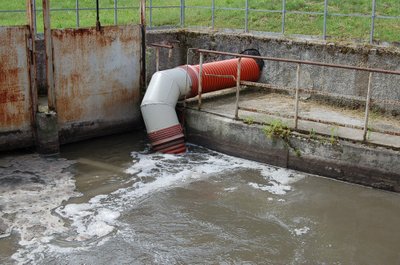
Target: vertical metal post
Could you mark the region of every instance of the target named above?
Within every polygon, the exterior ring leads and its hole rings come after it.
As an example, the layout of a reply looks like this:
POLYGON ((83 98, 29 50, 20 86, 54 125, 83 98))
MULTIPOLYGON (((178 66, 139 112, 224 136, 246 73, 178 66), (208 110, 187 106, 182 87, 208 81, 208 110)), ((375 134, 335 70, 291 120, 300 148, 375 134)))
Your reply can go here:
POLYGON ((199 70, 198 88, 198 110, 202 109, 201 108, 202 102, 202 87, 203 69, 203 63, 204 57, 202 52, 200 52, 199 70))
POLYGON ((242 60, 241 56, 238 60, 237 67, 236 88, 236 95, 235 112, 235 119, 237 119, 239 118, 238 114, 239 110, 239 103, 240 91, 241 73, 241 58, 242 60))
POLYGON ((156 72, 160 71, 159 70, 159 61, 160 55, 159 57, 160 52, 160 48, 159 47, 155 47, 156 49, 156 72))
POLYGON ((141 67, 140 72, 141 70, 140 79, 140 85, 143 92, 147 86, 146 75, 146 0, 140 0, 140 19, 141 39, 141 67))
POLYGON ((118 25, 118 0, 114 0, 114 25, 118 25))
POLYGON ((376 0, 372 0, 372 9, 371 22, 370 39, 370 44, 374 43, 373 42, 374 34, 375 25, 376 9, 376 0))
POLYGON ((96 0, 96 30, 98 30, 98 32, 101 28, 101 26, 99 14, 99 0, 96 0))
POLYGON ((153 9, 152 0, 150 0, 149 3, 149 25, 151 29, 153 24, 152 22, 153 14, 152 15, 153 9))
POLYGON ((369 73, 368 87, 366 101, 365 115, 364 128, 363 137, 363 141, 365 141, 367 140, 368 126, 369 115, 370 103, 371 96, 372 78, 372 72, 369 73))
POLYGON ((80 23, 79 10, 79 0, 76 0, 76 5, 75 9, 76 13, 76 28, 79 28, 80 27, 80 23))
POLYGON ((285 32, 285 26, 286 10, 286 0, 282 0, 282 20, 281 33, 284 34, 285 32))
POLYGON ((42 0, 43 10, 44 33, 45 48, 46 56, 46 73, 47 73, 46 77, 48 89, 48 106, 49 110, 56 111, 55 94, 54 75, 53 68, 53 64, 52 41, 51 32, 50 15, 50 11, 49 0, 42 0))
POLYGON ((249 0, 246 0, 245 3, 245 33, 248 33, 249 31, 248 27, 249 11, 249 0))
POLYGON ((212 5, 211 9, 212 13, 212 30, 216 29, 215 28, 215 0, 212 0, 212 5))
POLYGON ((185 0, 180 0, 180 26, 183 27, 185 26, 185 0))
POLYGON ((295 102, 295 109, 294 124, 294 128, 297 129, 298 127, 298 121, 299 103, 299 95, 300 77, 300 68, 301 64, 297 64, 296 79, 296 85, 295 102))
POLYGON ((32 24, 34 36, 36 36, 37 32, 37 27, 36 10, 36 0, 32 0, 31 6, 32 12, 32 16, 33 22, 32 24))
POLYGON ((323 30, 323 39, 326 40, 327 34, 327 23, 328 7, 328 0, 324 0, 324 13, 323 30))
POLYGON ((30 65, 29 69, 30 79, 30 93, 32 105, 32 113, 33 121, 35 121, 35 116, 37 111, 38 99, 36 76, 37 72, 36 67, 36 48, 35 44, 36 28, 36 21, 35 4, 35 0, 27 0, 27 14, 29 29, 30 30, 29 35, 29 42, 28 44, 30 52, 30 65))

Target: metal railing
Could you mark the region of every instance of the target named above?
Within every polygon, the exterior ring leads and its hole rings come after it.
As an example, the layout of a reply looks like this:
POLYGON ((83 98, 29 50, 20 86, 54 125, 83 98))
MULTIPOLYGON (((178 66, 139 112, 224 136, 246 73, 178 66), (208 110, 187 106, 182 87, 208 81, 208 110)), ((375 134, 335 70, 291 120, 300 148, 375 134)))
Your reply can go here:
MULTIPOLYGON (((93 7, 82 7, 81 5, 82 1, 78 0, 65 0, 66 2, 70 2, 75 4, 75 8, 50 8, 50 13, 57 12, 73 12, 75 15, 75 24, 76 28, 81 27, 81 15, 82 17, 81 11, 93 11, 94 14, 97 10, 102 11, 113 11, 113 24, 116 25, 120 24, 119 17, 119 11, 124 10, 132 10, 133 17, 135 13, 134 12, 135 10, 138 20, 140 15, 139 12, 140 4, 139 6, 139 1, 133 1, 131 6, 120 6, 118 0, 113 0, 113 7, 102 7, 96 8, 96 0, 93 0, 93 7), (134 6, 133 4, 138 4, 134 6)), ((38 14, 43 12, 43 10, 40 6, 41 0, 32 0, 34 16, 34 28, 37 29, 37 18, 38 14)), ((24 14, 28 11, 21 9, 17 10, 0 10, 0 16, 2 12, 3 13, 22 13, 24 14)), ((96 25, 96 20, 94 20, 92 25, 96 25)))
POLYGON ((211 11, 211 29, 216 29, 216 11, 238 11, 244 13, 243 27, 242 28, 245 33, 250 32, 250 26, 249 17, 250 13, 281 14, 281 31, 276 33, 286 34, 287 15, 293 14, 300 15, 323 16, 323 24, 321 29, 322 35, 318 36, 325 40, 328 38, 328 19, 331 17, 349 17, 366 18, 370 19, 370 25, 369 42, 373 44, 376 27, 375 23, 376 19, 399 19, 400 23, 400 12, 398 16, 393 16, 379 15, 376 6, 376 0, 371 0, 371 11, 369 14, 353 13, 346 14, 329 12, 329 0, 321 0, 324 4, 323 10, 315 12, 288 10, 287 7, 286 0, 282 0, 281 10, 258 9, 250 7, 250 0, 239 0, 236 2, 244 2, 244 8, 232 7, 226 7, 216 6, 215 0, 212 0, 210 6, 196 6, 186 5, 186 2, 190 2, 190 0, 177 0, 177 4, 168 6, 166 5, 153 5, 153 0, 147 0, 147 9, 149 9, 149 17, 148 24, 150 28, 156 28, 160 26, 166 26, 164 25, 155 25, 153 10, 158 9, 180 9, 179 25, 172 25, 170 26, 190 27, 185 16, 187 10, 196 9, 205 9, 211 11))
MULTIPOLYGON (((243 7, 225 7, 216 5, 216 0, 211 0, 210 6, 202 5, 191 5, 191 0, 175 0, 176 3, 169 5, 162 5, 160 0, 146 0, 146 8, 148 15, 147 24, 150 29, 162 27, 192 27, 190 17, 187 13, 194 10, 210 10, 210 17, 202 17, 203 21, 201 27, 207 27, 204 24, 212 23, 208 27, 212 29, 216 29, 217 11, 235 11, 240 12, 243 16, 243 25, 238 28, 246 33, 252 31, 252 24, 249 18, 251 14, 274 14, 280 16, 280 30, 273 32, 280 34, 287 34, 287 15, 296 15, 319 16, 323 17, 323 21, 320 30, 321 34, 316 36, 326 40, 329 35, 329 19, 336 17, 351 17, 368 19, 369 22, 365 21, 364 26, 369 28, 369 42, 373 44, 375 33, 377 28, 376 23, 376 19, 393 20, 400 20, 400 7, 399 14, 391 15, 379 15, 382 11, 377 9, 377 0, 367 0, 371 1, 368 13, 350 13, 346 14, 342 13, 330 12, 330 0, 320 0, 323 5, 319 11, 302 11, 289 9, 286 0, 281 0, 281 9, 268 9, 254 8, 255 3, 250 0, 237 0, 235 4, 241 3, 243 7), (169 26, 167 22, 154 21, 159 19, 160 15, 155 14, 155 10, 162 10, 177 10, 176 14, 168 11, 169 21, 175 19, 178 21, 169 26)), ((132 15, 139 10, 139 0, 132 0, 130 6, 121 6, 119 0, 112 0, 112 6, 106 7, 100 7, 100 11, 113 11, 113 24, 117 26, 120 22, 119 12, 123 10, 132 10, 132 15)), ((82 7, 80 4, 83 0, 64 0, 67 2, 75 3, 75 8, 51 8, 49 12, 73 12, 75 15, 75 25, 78 29, 81 25, 81 11, 96 11, 95 6, 91 7, 82 7)), ((25 10, 0 10, 0 13, 25 13, 25 10)), ((33 0, 36 14, 43 11, 40 8, 36 9, 36 3, 40 0, 33 0)), ((269 31, 262 28, 258 31, 269 31)), ((290 33, 298 34, 295 31, 290 33)), ((307 35, 316 35, 310 34, 304 33, 307 35)), ((93 0, 94 5, 96 0, 93 0)), ((139 11, 137 15, 139 18, 139 11)))
MULTIPOLYGON (((388 103, 387 99, 372 99, 372 89, 373 73, 400 75, 400 71, 396 71, 372 68, 360 67, 325 63, 309 61, 280 58, 248 55, 210 50, 198 49, 190 49, 199 54, 199 62, 198 99, 198 109, 202 109, 202 74, 204 58, 204 54, 210 54, 226 56, 230 56, 238 58, 237 77, 231 77, 236 79, 236 92, 235 113, 234 115, 235 119, 239 119, 239 110, 266 114, 294 120, 294 129, 298 131, 298 121, 301 120, 312 122, 349 128, 363 130, 363 141, 368 141, 367 136, 368 132, 373 132, 396 136, 400 136, 400 132, 369 127, 369 120, 371 105, 373 102, 380 103, 388 103), (309 65, 342 69, 361 71, 368 72, 369 74, 367 93, 366 97, 348 96, 344 96, 349 99, 353 99, 365 102, 364 125, 362 126, 351 124, 335 122, 300 116, 299 113, 299 93, 304 92, 312 94, 335 97, 336 95, 332 93, 299 88, 301 65, 309 65), (243 107, 239 106, 240 94, 240 89, 241 85, 254 86, 258 87, 284 91, 294 91, 289 88, 284 88, 268 84, 255 82, 241 81, 241 58, 247 58, 260 59, 268 61, 288 63, 297 65, 296 73, 295 102, 295 106, 294 115, 287 115, 279 113, 274 113, 269 111, 243 107)), ((400 105, 400 101, 396 100, 390 100, 390 104, 400 105)))

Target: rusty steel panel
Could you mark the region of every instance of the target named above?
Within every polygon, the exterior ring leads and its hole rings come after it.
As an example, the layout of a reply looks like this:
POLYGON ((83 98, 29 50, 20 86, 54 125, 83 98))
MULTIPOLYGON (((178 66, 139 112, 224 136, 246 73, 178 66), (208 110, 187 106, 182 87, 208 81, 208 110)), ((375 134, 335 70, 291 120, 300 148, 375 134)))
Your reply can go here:
POLYGON ((137 121, 140 117, 139 107, 140 99, 140 71, 141 39, 139 26, 129 25, 131 26, 120 26, 102 27, 100 32, 94 29, 76 29, 52 30, 52 35, 54 54, 54 75, 56 108, 60 129, 67 129, 75 125, 93 123, 117 125, 121 122, 137 121))
POLYGON ((18 140, 13 134, 19 134, 22 138, 24 134, 28 137, 32 137, 32 104, 30 92, 29 59, 27 44, 29 33, 29 29, 26 25, 21 27, 0 27, 0 146, 7 144, 8 138, 12 138, 18 140))

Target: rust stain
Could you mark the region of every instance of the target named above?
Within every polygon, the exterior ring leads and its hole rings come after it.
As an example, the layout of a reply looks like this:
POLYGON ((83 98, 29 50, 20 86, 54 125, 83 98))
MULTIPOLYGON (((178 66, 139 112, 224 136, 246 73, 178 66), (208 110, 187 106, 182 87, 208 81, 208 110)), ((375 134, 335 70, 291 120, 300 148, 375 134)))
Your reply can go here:
POLYGON ((139 72, 135 73, 135 69, 140 69, 140 39, 139 28, 134 26, 113 26, 109 27, 102 27, 102 31, 96 31, 95 28, 55 30, 52 31, 54 50, 54 56, 56 107, 61 128, 71 123, 75 123, 99 120, 122 120, 132 116, 140 96, 139 82, 135 83, 139 72), (134 64, 137 57, 137 66, 134 64))
POLYGON ((30 89, 29 72, 29 65, 28 67, 26 40, 28 29, 27 27, 12 27, 4 28, 0 28, 0 72, 0 131, 5 132, 20 129, 24 126, 30 125, 31 121, 31 106, 29 90, 30 89))

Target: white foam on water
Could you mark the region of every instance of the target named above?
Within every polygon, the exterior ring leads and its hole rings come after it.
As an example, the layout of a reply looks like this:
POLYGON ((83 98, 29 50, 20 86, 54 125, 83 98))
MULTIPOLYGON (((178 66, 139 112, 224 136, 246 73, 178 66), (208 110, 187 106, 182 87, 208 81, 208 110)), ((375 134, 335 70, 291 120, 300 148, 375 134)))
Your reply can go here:
POLYGON ((295 235, 300 236, 308 233, 311 229, 309 227, 305 226, 301 228, 297 228, 292 231, 295 233, 295 235))
POLYGON ((306 175, 296 173, 296 172, 291 170, 280 168, 276 168, 268 166, 262 164, 258 164, 258 166, 254 164, 255 169, 259 170, 264 179, 268 183, 259 183, 249 182, 248 184, 249 186, 262 191, 266 191, 272 194, 279 195, 283 195, 292 189, 291 184, 303 179, 306 175))
POLYGON ((1 232, 4 236, 8 236, 12 233, 18 234, 20 238, 19 243, 21 247, 12 257, 20 264, 28 263, 33 260, 36 254, 44 251, 43 244, 50 242, 54 234, 64 232, 66 229, 62 220, 58 217, 52 214, 52 209, 56 208, 64 201, 79 194, 75 192, 75 183, 72 174, 64 171, 75 162, 63 159, 43 158, 37 155, 22 155, 22 156, 2 158, 0 162, 0 205, 2 209, 0 213, 0 218, 3 228, 1 232))
MULTIPOLYGON (((125 210, 138 204, 153 194, 164 190, 187 185, 195 181, 240 170, 254 170, 260 173, 260 183, 248 182, 248 186, 277 195, 282 195, 291 190, 291 184, 304 176, 292 171, 225 155, 194 146, 194 150, 184 155, 148 154, 137 152, 132 152, 133 164, 126 171, 136 183, 127 188, 122 188, 110 194, 105 194, 96 196, 85 203, 78 204, 72 203, 61 206, 62 202, 78 194, 74 192, 75 186, 71 173, 62 171, 72 163, 61 159, 58 163, 49 163, 46 159, 31 156, 26 159, 34 161, 28 163, 37 163, 35 175, 45 176, 49 179, 39 185, 36 190, 32 184, 29 190, 20 189, 14 194, 2 194, 0 202, 6 205, 6 213, 13 213, 16 217, 12 220, 8 220, 8 225, 21 234, 20 244, 22 248, 12 257, 20 263, 24 263, 41 260, 41 254, 50 252, 65 253, 102 244, 118 232, 120 225, 118 219, 125 210), (52 241, 57 233, 57 238, 64 237, 65 241, 79 244, 74 247, 63 247, 52 241), (52 215, 52 208, 57 213, 52 215)), ((225 192, 234 192, 238 187, 225 188, 225 192)), ((18 164, 15 160, 13 163, 21 166, 25 163, 18 164)))

